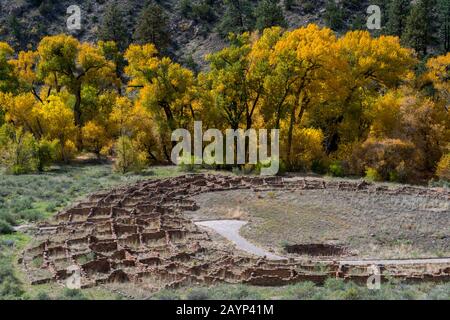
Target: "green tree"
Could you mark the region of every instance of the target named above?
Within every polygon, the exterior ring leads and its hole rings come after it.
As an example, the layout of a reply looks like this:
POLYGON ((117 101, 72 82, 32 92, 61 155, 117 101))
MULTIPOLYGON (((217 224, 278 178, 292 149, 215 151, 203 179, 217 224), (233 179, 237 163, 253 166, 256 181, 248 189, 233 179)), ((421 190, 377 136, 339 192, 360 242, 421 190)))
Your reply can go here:
POLYGON ((181 13, 183 17, 188 18, 190 18, 192 13, 192 1, 190 0, 181 0, 178 2, 178 6, 181 13))
POLYGON ((292 8, 296 3, 296 1, 294 0, 285 0, 284 2, 284 6, 287 11, 288 9, 288 11, 292 9, 292 8))
POLYGON ((433 27, 433 0, 419 0, 412 8, 410 13, 406 21, 405 31, 403 35, 403 40, 406 45, 416 50, 420 55, 425 56, 428 51, 428 47, 433 41, 432 35, 433 27))
POLYGON ((160 6, 154 3, 150 3, 149 5, 144 8, 140 14, 135 31, 133 37, 136 42, 140 44, 152 43, 157 47, 159 51, 164 50, 168 45, 170 41, 170 38, 168 30, 168 18, 160 6))
POLYGON ((252 30, 254 22, 253 10, 251 2, 247 0, 224 0, 226 8, 222 19, 219 25, 218 30, 220 34, 224 37, 228 36, 228 34, 232 32, 237 34, 252 30))
POLYGON ((441 45, 441 49, 443 53, 450 51, 450 0, 438 0, 437 6, 438 10, 438 14, 439 36, 439 41, 441 45))
POLYGON ((392 0, 388 5, 388 13, 386 29, 386 33, 390 35, 394 35, 400 37, 401 37, 405 29, 409 10, 410 10, 410 0, 392 0))
POLYGON ((204 0, 199 3, 192 6, 192 18, 196 20, 197 21, 201 21, 199 20, 210 22, 214 21, 216 17, 214 13, 213 9, 208 0, 204 0))
POLYGON ((259 3, 256 9, 255 14, 257 18, 256 23, 256 28, 261 31, 265 29, 273 26, 277 26, 286 27, 287 25, 282 8, 279 5, 279 0, 264 0, 259 3))
POLYGON ((16 41, 21 42, 23 39, 23 34, 22 29, 23 27, 16 15, 12 15, 8 17, 7 24, 10 34, 14 37, 16 41))
POLYGON ((343 28, 344 24, 344 11, 341 5, 333 0, 328 0, 326 7, 325 18, 325 19, 327 26, 334 30, 339 30, 343 28))
POLYGON ((114 41, 117 45, 120 50, 125 50, 129 43, 129 36, 128 29, 125 22, 124 15, 123 11, 120 9, 120 5, 118 1, 112 1, 107 7, 103 15, 102 22, 99 28, 98 32, 98 36, 99 40, 106 41, 114 41))

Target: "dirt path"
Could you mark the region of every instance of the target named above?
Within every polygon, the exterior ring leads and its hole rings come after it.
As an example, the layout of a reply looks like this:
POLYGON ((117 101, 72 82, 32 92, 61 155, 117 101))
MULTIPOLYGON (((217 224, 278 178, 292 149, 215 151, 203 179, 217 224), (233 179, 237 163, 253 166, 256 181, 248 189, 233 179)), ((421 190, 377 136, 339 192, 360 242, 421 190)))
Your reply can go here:
POLYGON ((214 221, 208 221, 196 222, 197 226, 205 227, 213 230, 228 240, 235 244, 238 249, 254 255, 265 257, 270 260, 281 260, 286 258, 278 256, 266 251, 263 249, 254 245, 245 239, 239 234, 239 230, 249 222, 244 221, 232 220, 216 220, 214 221))
POLYGON ((370 264, 379 265, 411 265, 434 264, 450 264, 450 258, 425 258, 423 259, 384 259, 350 260, 339 260, 340 264, 351 265, 357 266, 360 265, 366 265, 370 264))
MULTIPOLYGON (((248 223, 247 221, 231 220, 213 220, 211 221, 207 221, 195 222, 196 225, 213 230, 234 244, 236 248, 251 254, 263 257, 264 256, 270 260, 278 260, 287 259, 287 258, 270 253, 259 247, 254 245, 241 236, 239 232, 242 227, 248 223)), ((345 260, 338 260, 339 264, 352 265, 356 266, 361 265, 368 265, 372 264, 377 265, 410 265, 433 264, 450 264, 450 258, 429 258, 427 259, 379 259, 345 260)), ((330 262, 330 260, 320 260, 317 262, 330 262)))

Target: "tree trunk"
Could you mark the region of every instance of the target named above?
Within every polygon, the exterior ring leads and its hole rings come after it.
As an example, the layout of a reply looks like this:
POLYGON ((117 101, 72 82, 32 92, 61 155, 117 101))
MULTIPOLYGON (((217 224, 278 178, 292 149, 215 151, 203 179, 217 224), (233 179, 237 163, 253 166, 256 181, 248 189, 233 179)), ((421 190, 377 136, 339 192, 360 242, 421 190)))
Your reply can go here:
POLYGON ((81 151, 83 147, 82 136, 81 132, 82 124, 82 120, 81 99, 81 84, 77 84, 75 91, 75 99, 76 99, 74 107, 74 119, 77 130, 76 144, 79 151, 81 151))
POLYGON ((246 119, 246 130, 247 130, 251 129, 252 125, 252 120, 251 116, 247 116, 246 119))
POLYGON ((287 152, 286 160, 289 167, 291 167, 291 154, 293 135, 293 131, 296 120, 296 108, 297 107, 293 106, 291 112, 289 128, 288 133, 287 152))
POLYGON ((296 107, 293 107, 291 113, 290 126, 289 124, 288 136, 287 157, 287 162, 290 167, 291 165, 291 153, 293 136, 293 132, 295 124, 301 122, 303 116, 309 101, 307 98, 306 101, 304 97, 301 93, 301 96, 299 100, 300 109, 297 119, 296 116, 296 107))

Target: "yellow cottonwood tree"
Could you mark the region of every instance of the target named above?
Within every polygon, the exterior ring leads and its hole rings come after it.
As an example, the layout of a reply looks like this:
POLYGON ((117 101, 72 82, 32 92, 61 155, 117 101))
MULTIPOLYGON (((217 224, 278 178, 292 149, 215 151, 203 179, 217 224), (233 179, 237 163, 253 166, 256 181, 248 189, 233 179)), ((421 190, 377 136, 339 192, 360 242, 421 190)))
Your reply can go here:
POLYGON ((86 85, 93 85, 101 91, 109 87, 117 81, 115 74, 115 68, 114 63, 106 59, 101 50, 96 46, 86 43, 80 43, 74 37, 62 34, 60 35, 44 37, 39 44, 37 52, 39 56, 38 69, 38 76, 52 89, 59 93, 64 88, 75 97, 73 109, 75 125, 80 129, 83 123, 82 96, 82 88, 86 85))
POLYGON ((170 153, 167 148, 170 144, 170 132, 180 127, 187 127, 196 116, 193 104, 195 97, 195 79, 193 72, 172 61, 166 57, 161 58, 157 56, 157 51, 154 45, 149 44, 145 45, 131 45, 125 53, 125 57, 128 62, 128 65, 125 69, 126 74, 132 78, 129 84, 129 89, 133 91, 138 90, 139 95, 136 103, 149 110, 154 122, 158 127, 160 137, 166 158, 170 161, 170 153))
POLYGON ((38 101, 42 102, 42 100, 38 92, 37 93, 36 85, 38 81, 36 71, 38 60, 38 53, 33 51, 21 51, 16 59, 9 61, 14 68, 14 72, 19 82, 20 91, 31 92, 38 101))
MULTIPOLYGON (((386 152, 382 161, 391 164, 390 172, 382 169, 379 173, 385 178, 390 174, 403 176, 403 180, 412 180, 416 177, 424 178, 433 173, 439 160, 447 152, 450 145, 450 115, 434 101, 428 97, 423 96, 413 88, 405 86, 398 89, 388 91, 385 95, 377 98, 371 110, 371 120, 370 133, 362 149, 356 157, 363 158, 363 165, 366 160, 367 149, 375 145, 381 150, 385 147, 390 147, 382 152, 386 152), (404 154, 402 160, 400 150, 402 145, 412 145, 413 152, 404 154), (405 168, 394 170, 393 163, 396 167, 402 161, 405 168), (396 143, 383 143, 394 140, 396 143), (409 174, 400 174, 400 170, 409 174), (395 154, 396 150, 400 154, 395 154)), ((382 163, 376 165, 372 163, 371 168, 382 167, 382 163)), ((365 168, 360 166, 360 172, 365 168)), ((357 163, 362 159, 356 159, 357 163)))
POLYGON ((100 158, 101 150, 106 146, 108 142, 108 138, 107 133, 104 127, 93 121, 89 121, 83 126, 82 131, 83 144, 86 149, 96 154, 97 158, 100 158))
POLYGON ((156 127, 151 116, 150 111, 139 103, 134 103, 126 97, 118 97, 109 118, 109 128, 114 137, 121 137, 126 136, 132 138, 138 147, 148 153, 149 157, 154 160, 158 160, 158 153, 156 149, 159 145, 156 136, 157 135, 155 131, 156 127))
POLYGON ((444 106, 448 112, 449 111, 450 105, 450 52, 445 55, 439 56, 435 58, 428 59, 427 65, 428 71, 426 75, 428 79, 432 82, 434 87, 438 92, 444 103, 444 106))
POLYGON ((14 95, 10 93, 5 94, 0 92, 0 103, 5 113, 5 120, 17 127, 21 127, 30 132, 36 137, 41 137, 43 133, 37 109, 36 101, 31 93, 25 93, 14 95))
POLYGON ((16 91, 17 84, 17 80, 13 73, 13 67, 10 62, 11 59, 14 54, 14 50, 5 42, 0 42, 0 92, 12 92, 16 91))
POLYGON ((230 35, 229 39, 232 45, 216 53, 208 55, 207 59, 210 64, 211 69, 206 76, 202 75, 204 80, 211 91, 211 95, 214 99, 213 106, 219 114, 222 114, 229 126, 233 129, 238 129, 241 124, 245 125, 245 129, 250 129, 254 124, 255 119, 265 98, 266 89, 265 84, 267 76, 272 72, 269 59, 271 50, 282 34, 282 28, 276 27, 264 31, 261 37, 256 34, 245 33, 241 35, 230 35))
POLYGON ((60 147, 60 158, 66 162, 70 160, 76 150, 74 139, 77 130, 74 121, 74 117, 72 109, 67 105, 63 96, 61 95, 51 95, 39 109, 39 113, 42 120, 42 125, 46 138, 50 140, 58 139, 60 147))
POLYGON ((276 45, 271 57, 274 73, 268 79, 266 84, 270 93, 270 106, 272 107, 275 120, 275 127, 280 128, 280 121, 285 118, 288 122, 287 133, 286 160, 289 164, 291 160, 294 127, 301 123, 304 114, 310 106, 323 100, 327 93, 324 89, 333 87, 323 85, 327 81, 334 81, 334 77, 330 73, 335 62, 335 55, 334 48, 336 40, 335 36, 331 30, 326 28, 322 29, 315 25, 311 24, 306 27, 300 28, 291 32, 287 32, 276 45))
POLYGON ((412 69, 417 61, 413 56, 413 52, 409 49, 401 47, 398 37, 384 36, 373 38, 368 31, 353 31, 346 34, 337 40, 334 53, 338 58, 331 71, 334 78, 333 88, 338 89, 339 94, 332 96, 317 110, 316 117, 317 123, 325 132, 327 153, 337 151, 339 143, 351 143, 356 140, 363 139, 368 132, 370 123, 366 113, 370 111, 370 107, 374 98, 383 90, 397 87, 412 76, 412 69))
POLYGON ((148 108, 160 126, 168 128, 172 130, 180 126, 185 126, 189 123, 193 116, 192 101, 193 87, 195 83, 195 79, 192 71, 184 68, 180 65, 171 61, 170 58, 165 57, 161 58, 157 56, 157 50, 153 44, 141 45, 131 45, 125 53, 125 57, 129 64, 125 69, 126 74, 132 78, 129 84, 130 90, 139 89, 139 103, 148 108))

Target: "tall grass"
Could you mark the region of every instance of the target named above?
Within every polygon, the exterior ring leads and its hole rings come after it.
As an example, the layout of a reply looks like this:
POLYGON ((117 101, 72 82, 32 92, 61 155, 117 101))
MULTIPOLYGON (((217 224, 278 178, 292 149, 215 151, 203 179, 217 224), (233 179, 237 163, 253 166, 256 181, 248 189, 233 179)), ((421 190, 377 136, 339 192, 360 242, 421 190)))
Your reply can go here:
POLYGON ((297 284, 281 287, 260 287, 241 285, 221 285, 209 288, 203 287, 188 288, 175 290, 162 290, 154 295, 152 299, 165 300, 177 300, 181 299, 194 300, 214 300, 218 299, 231 300, 249 300, 260 299, 267 300, 271 299, 292 300, 450 300, 450 283, 433 283, 407 284, 396 282, 383 283, 380 290, 369 290, 366 286, 358 285, 352 282, 345 282, 339 279, 329 278, 322 287, 310 282, 302 282, 297 284))
POLYGON ((110 165, 73 165, 71 166, 55 167, 51 170, 44 173, 14 176, 0 172, 0 234, 8 234, 13 232, 13 227, 25 223, 40 221, 49 217, 70 204, 86 196, 87 194, 120 185, 127 184, 154 177, 164 177, 178 174, 174 168, 157 167, 138 174, 120 174, 114 173, 110 165))

